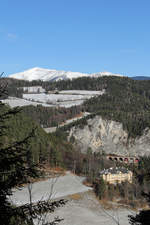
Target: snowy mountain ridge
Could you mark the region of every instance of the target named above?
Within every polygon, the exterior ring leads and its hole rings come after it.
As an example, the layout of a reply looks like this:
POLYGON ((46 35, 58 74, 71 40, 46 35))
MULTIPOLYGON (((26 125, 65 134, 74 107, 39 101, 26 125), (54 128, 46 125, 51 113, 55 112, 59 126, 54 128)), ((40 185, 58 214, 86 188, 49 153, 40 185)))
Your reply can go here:
POLYGON ((88 74, 88 73, 73 72, 69 71, 60 71, 36 67, 31 69, 30 69, 23 72, 18 73, 9 75, 10 78, 18 79, 22 80, 26 80, 30 81, 34 80, 51 81, 56 81, 61 80, 72 79, 82 77, 93 77, 110 76, 118 76, 122 77, 124 75, 119 74, 115 74, 108 72, 101 72, 88 74))

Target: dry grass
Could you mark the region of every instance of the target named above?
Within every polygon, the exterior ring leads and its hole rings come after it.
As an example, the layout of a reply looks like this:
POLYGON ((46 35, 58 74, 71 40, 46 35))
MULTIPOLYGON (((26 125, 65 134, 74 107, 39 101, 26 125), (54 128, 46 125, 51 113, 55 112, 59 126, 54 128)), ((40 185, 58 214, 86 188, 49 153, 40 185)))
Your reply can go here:
POLYGON ((142 208, 143 209, 149 209, 149 208, 148 204, 144 201, 138 200, 133 201, 129 200, 131 201, 128 200, 128 201, 124 199, 122 199, 118 201, 112 200, 114 201, 110 201, 106 199, 99 200, 97 197, 97 199, 103 207, 106 210, 117 209, 122 208, 126 208, 132 210, 137 211, 137 210, 142 208))
MULTIPOLYGON (((64 176, 66 171, 62 168, 58 167, 53 167, 53 168, 47 165, 42 165, 39 169, 38 167, 39 172, 42 172, 43 174, 43 176, 42 177, 34 178, 30 178, 30 182, 33 183, 43 181, 48 179, 49 178, 53 178, 61 176, 64 176)), ((28 185, 28 183, 25 183, 20 186, 23 187, 24 187, 28 185)))
POLYGON ((42 171, 40 172, 42 172, 48 177, 52 177, 56 175, 62 175, 60 176, 65 175, 65 170, 63 168, 59 167, 50 167, 50 166, 45 164, 45 165, 42 166, 40 170, 42 171))
POLYGON ((69 198, 73 200, 78 200, 82 199, 82 198, 81 194, 77 193, 75 194, 69 195, 69 198))
POLYGON ((93 187, 92 183, 91 183, 86 180, 85 181, 84 179, 83 184, 88 187, 93 187))

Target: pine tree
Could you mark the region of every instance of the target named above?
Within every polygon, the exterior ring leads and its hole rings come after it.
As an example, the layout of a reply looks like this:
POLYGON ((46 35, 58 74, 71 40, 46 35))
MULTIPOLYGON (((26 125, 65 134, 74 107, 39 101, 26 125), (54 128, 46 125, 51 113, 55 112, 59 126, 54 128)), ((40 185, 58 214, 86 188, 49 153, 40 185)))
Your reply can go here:
MULTIPOLYGON (((23 183, 27 183, 31 177, 33 177, 37 176, 37 172, 34 165, 30 163, 28 163, 28 155, 30 154, 29 143, 30 138, 33 136, 32 131, 27 137, 20 141, 16 141, 11 144, 8 144, 1 141, 0 144, 0 220, 4 224, 10 224, 11 220, 12 220, 12 216, 15 216, 14 211, 14 209, 8 200, 10 195, 12 194, 12 188, 17 186, 21 186, 23 183)), ((8 127, 6 125, 6 121, 11 117, 12 117, 20 111, 17 109, 13 109, 13 110, 8 107, 6 107, 1 101, 0 103, 0 134, 1 140, 4 140, 3 137, 7 137, 7 131, 8 127)), ((2 83, 1 81, 0 92, 0 97, 4 97, 4 95, 7 95, 5 82, 4 79, 2 83)))
MULTIPOLYGON (((35 204, 31 203, 18 207, 14 206, 13 207, 9 201, 9 196, 12 195, 12 188, 17 187, 21 187, 25 183, 30 183, 30 179, 34 177, 34 178, 38 176, 38 171, 36 165, 34 165, 31 159, 30 142, 31 138, 34 138, 34 131, 31 131, 29 135, 26 136, 23 140, 15 141, 11 144, 6 142, 1 141, 0 144, 0 224, 5 225, 23 225, 27 224, 32 225, 33 223, 33 219, 38 217, 39 213, 53 212, 56 208, 65 204, 65 200, 61 199, 62 200, 52 202, 44 201, 40 201, 35 204)), ((6 121, 11 118, 15 115, 20 111, 18 108, 12 109, 6 106, 0 101, 0 140, 7 140, 7 132, 8 126, 6 126, 6 121)), ((6 88, 7 86, 4 79, 0 78, 0 99, 4 98, 7 94, 6 88)), ((49 224, 53 225, 61 221, 59 218, 55 218, 52 222, 45 224, 49 224)))

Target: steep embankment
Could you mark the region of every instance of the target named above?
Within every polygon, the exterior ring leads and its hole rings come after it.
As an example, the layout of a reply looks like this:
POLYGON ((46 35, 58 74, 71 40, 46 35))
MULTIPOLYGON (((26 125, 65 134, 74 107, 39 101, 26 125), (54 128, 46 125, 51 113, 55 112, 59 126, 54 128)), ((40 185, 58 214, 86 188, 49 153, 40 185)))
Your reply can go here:
POLYGON ((93 152, 101 152, 103 151, 108 154, 129 155, 149 155, 150 153, 150 129, 148 129, 148 128, 144 130, 142 135, 135 138, 131 137, 129 139, 127 131, 124 130, 122 124, 118 122, 110 120, 102 119, 102 117, 100 116, 95 116, 94 118, 90 119, 87 120, 87 125, 81 126, 72 127, 69 132, 69 139, 72 139, 77 146, 79 146, 82 152, 86 152, 89 148, 91 148, 93 152))

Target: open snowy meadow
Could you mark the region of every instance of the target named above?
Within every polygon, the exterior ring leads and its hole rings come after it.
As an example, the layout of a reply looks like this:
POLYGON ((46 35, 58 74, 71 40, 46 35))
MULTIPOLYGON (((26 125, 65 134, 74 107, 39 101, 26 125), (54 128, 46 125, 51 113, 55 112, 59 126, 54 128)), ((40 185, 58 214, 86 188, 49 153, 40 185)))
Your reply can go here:
POLYGON ((7 104, 11 107, 13 108, 18 106, 20 107, 30 105, 35 105, 33 106, 41 105, 47 107, 66 107, 66 108, 74 106, 83 104, 84 101, 95 96, 104 94, 105 92, 105 90, 101 91, 95 91, 77 90, 62 90, 64 91, 60 91, 58 94, 50 93, 52 94, 39 93, 41 94, 36 93, 32 94, 23 94, 22 98, 10 97, 7 98, 9 99, 2 100, 2 102, 7 104))

